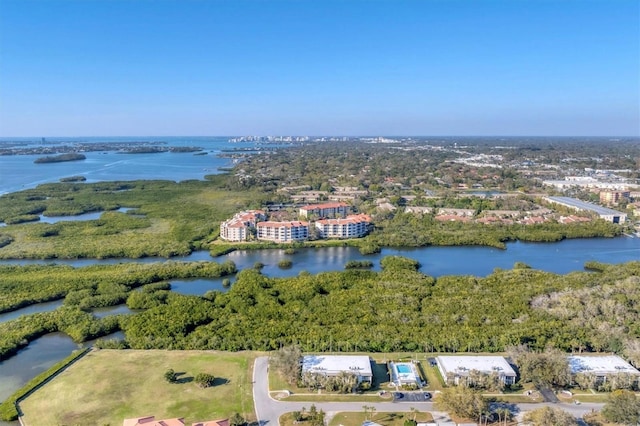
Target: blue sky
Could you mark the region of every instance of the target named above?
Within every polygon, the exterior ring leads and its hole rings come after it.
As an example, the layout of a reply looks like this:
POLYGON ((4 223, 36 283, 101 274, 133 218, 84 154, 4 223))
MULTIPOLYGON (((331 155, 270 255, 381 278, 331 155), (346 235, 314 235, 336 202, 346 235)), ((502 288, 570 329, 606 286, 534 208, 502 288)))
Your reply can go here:
POLYGON ((636 0, 367 0, 186 0, 174 1, 156 0, 0 0, 0 136, 46 136, 281 135, 640 135, 640 3, 636 0))

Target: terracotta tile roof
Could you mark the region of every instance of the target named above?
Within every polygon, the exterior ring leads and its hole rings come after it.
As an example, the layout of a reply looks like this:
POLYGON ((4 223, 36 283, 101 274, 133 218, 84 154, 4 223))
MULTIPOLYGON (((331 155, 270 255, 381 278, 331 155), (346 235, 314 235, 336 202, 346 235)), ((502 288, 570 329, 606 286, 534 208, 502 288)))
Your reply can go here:
POLYGON ((357 215, 351 215, 344 218, 318 220, 317 223, 324 225, 334 225, 351 224, 355 224, 365 222, 370 223, 372 218, 365 214, 359 214, 357 215))
POLYGON ((469 221, 469 218, 467 217, 455 215, 448 214, 446 215, 439 215, 435 217, 436 220, 441 221, 458 221, 465 222, 469 221))
POLYGON ((285 227, 287 228, 308 226, 308 222, 296 221, 282 222, 268 221, 260 222, 256 225, 261 228, 278 228, 285 227))
POLYGON ((161 420, 155 420, 155 416, 147 416, 143 417, 129 419, 125 419, 122 426, 185 426, 184 419, 182 418, 176 418, 161 420))
POLYGON ((316 204, 304 206, 299 209, 303 210, 326 209, 333 208, 346 207, 350 206, 348 204, 339 202, 336 202, 332 203, 316 204))
POLYGON ((229 426, 229 420, 227 419, 218 419, 220 420, 216 420, 201 422, 193 423, 192 426, 229 426))

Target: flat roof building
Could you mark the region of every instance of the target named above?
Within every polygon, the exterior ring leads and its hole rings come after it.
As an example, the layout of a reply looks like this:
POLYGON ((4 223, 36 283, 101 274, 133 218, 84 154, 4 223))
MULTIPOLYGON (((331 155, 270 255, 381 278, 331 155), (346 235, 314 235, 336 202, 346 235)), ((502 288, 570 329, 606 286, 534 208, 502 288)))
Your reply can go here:
POLYGON ((599 377, 603 377, 615 374, 624 373, 628 373, 633 375, 640 376, 640 371, 635 368, 629 363, 620 357, 615 355, 601 355, 581 356, 573 355, 568 357, 569 366, 572 374, 585 373, 592 373, 599 377))
POLYGON ((436 359, 437 366, 444 380, 449 384, 460 384, 460 379, 469 380, 469 375, 471 371, 476 371, 488 375, 493 373, 497 373, 501 382, 507 385, 514 384, 516 379, 516 373, 504 357, 498 356, 438 356, 436 359))
POLYGON ((614 355, 591 355, 579 356, 573 355, 567 357, 568 365, 572 374, 572 381, 585 387, 593 387, 597 389, 604 385, 608 382, 612 384, 612 389, 619 388, 637 389, 640 381, 640 372, 630 364, 618 356, 614 355), (580 374, 586 377, 587 381, 582 383, 579 378, 580 374))
POLYGON ((347 356, 319 355, 304 355, 302 362, 302 373, 309 373, 325 375, 329 377, 336 376, 343 372, 355 374, 359 383, 365 381, 372 382, 373 376, 371 365, 371 359, 367 356, 347 356))
POLYGON ((568 177, 563 180, 543 180, 543 185, 552 186, 558 189, 577 188, 591 188, 598 189, 621 190, 629 188, 638 188, 637 184, 626 182, 602 182, 591 177, 568 177))
POLYGON ((626 221, 627 217, 626 213, 621 212, 611 209, 590 203, 575 198, 556 196, 550 196, 544 198, 546 201, 574 209, 580 211, 589 211, 598 214, 603 219, 615 223, 622 223, 626 221))

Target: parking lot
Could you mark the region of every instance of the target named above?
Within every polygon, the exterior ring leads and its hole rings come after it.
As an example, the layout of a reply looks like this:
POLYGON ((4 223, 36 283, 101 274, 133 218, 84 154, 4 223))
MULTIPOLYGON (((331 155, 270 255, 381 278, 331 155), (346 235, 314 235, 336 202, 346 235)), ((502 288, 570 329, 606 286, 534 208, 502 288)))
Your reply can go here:
POLYGON ((409 392, 393 392, 393 402, 425 402, 431 400, 431 395, 429 392, 419 391, 413 391, 409 392))

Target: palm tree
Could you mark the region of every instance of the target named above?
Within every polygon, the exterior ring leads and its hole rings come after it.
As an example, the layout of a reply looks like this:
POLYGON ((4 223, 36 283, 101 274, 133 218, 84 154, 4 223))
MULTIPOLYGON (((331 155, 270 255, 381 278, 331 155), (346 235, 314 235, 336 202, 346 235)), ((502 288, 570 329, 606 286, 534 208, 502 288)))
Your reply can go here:
POLYGON ((511 411, 507 408, 501 408, 495 411, 497 412, 500 420, 500 418, 504 419, 504 425, 506 426, 507 422, 511 419, 512 415, 511 411))
POLYGON ((419 412, 419 410, 413 407, 410 407, 410 410, 413 415, 413 420, 415 423, 417 415, 419 412))

